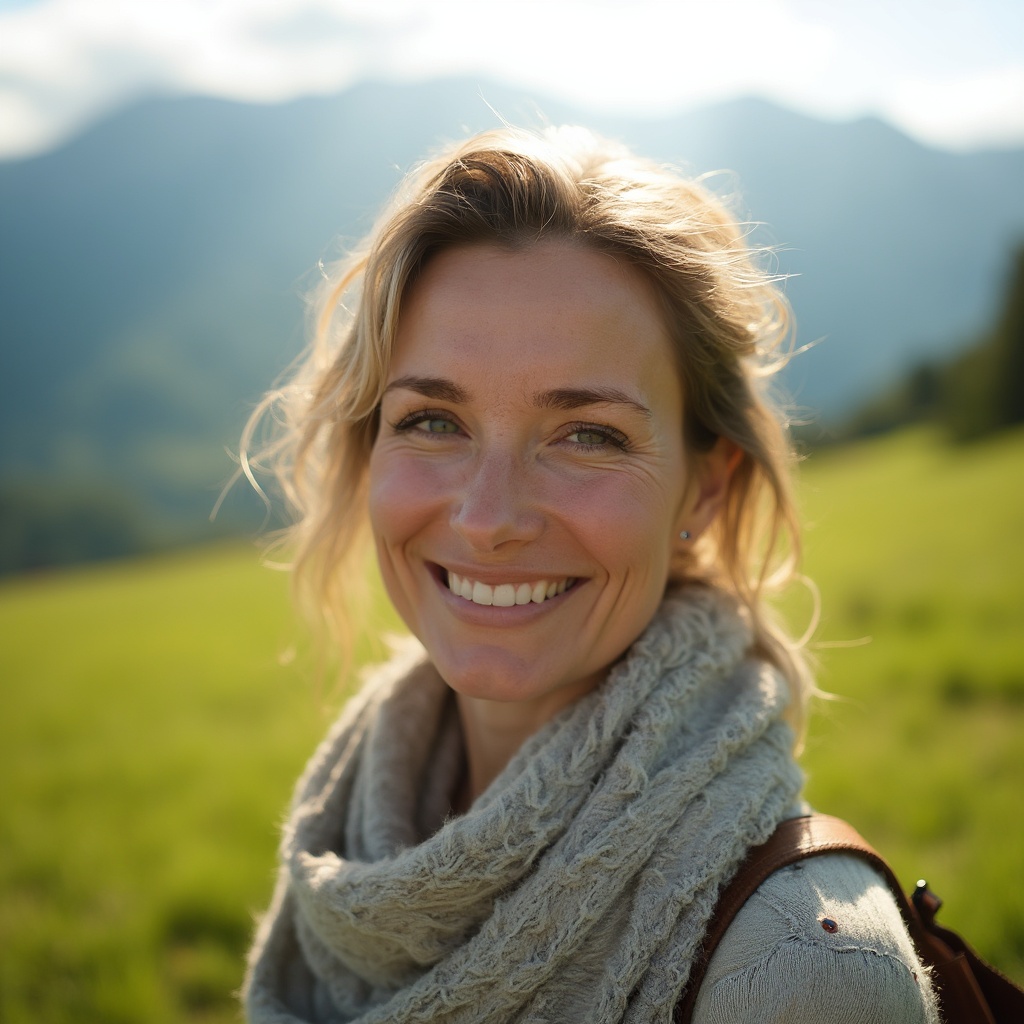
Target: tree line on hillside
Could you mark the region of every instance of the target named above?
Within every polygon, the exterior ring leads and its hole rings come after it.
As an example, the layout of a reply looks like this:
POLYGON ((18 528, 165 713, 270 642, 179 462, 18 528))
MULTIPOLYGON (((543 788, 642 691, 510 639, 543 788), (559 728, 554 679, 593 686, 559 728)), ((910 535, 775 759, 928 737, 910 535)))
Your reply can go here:
POLYGON ((113 481, 64 480, 45 477, 17 477, 0 481, 0 576, 45 570, 72 565, 126 558, 242 536, 250 536, 260 528, 260 508, 248 509, 209 521, 208 516, 216 495, 200 495, 202 506, 190 515, 175 519, 113 481))
POLYGON ((882 433, 911 424, 928 422, 936 424, 955 442, 971 441, 1024 422, 1024 243, 1013 251, 1004 297, 993 325, 967 349, 947 360, 919 363, 890 390, 867 404, 826 439, 804 430, 801 440, 811 443, 844 441, 882 433))

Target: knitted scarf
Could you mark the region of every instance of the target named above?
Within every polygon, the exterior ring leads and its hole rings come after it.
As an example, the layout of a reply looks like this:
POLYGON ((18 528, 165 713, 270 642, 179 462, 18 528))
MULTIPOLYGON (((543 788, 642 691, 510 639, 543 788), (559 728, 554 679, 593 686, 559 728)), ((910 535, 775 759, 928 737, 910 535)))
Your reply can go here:
POLYGON ((316 753, 299 784, 282 844, 282 867, 274 898, 250 956, 244 999, 253 1024, 421 1022, 669 1021, 721 888, 749 848, 767 838, 797 798, 802 778, 791 757, 792 734, 780 717, 787 700, 787 685, 775 670, 749 656, 751 632, 729 597, 695 585, 667 596, 651 624, 599 686, 532 735, 466 815, 451 817, 448 804, 463 769, 460 732, 452 694, 428 662, 398 656, 362 689, 316 753))

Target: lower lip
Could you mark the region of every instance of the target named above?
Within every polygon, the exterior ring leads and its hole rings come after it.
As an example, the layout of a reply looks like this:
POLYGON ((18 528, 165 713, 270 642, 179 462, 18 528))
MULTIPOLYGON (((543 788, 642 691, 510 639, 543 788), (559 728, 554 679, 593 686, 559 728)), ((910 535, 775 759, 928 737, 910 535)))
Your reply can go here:
POLYGON ((538 603, 532 601, 526 604, 508 606, 480 605, 454 594, 440 578, 431 574, 447 605, 459 618, 471 624, 498 627, 520 625, 556 609, 581 588, 584 581, 577 578, 573 586, 562 593, 538 603))

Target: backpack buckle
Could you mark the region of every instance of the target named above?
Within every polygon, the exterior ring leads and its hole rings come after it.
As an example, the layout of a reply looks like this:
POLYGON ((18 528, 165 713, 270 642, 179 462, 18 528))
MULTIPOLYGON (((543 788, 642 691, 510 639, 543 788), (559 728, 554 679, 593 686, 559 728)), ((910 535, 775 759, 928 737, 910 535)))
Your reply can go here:
POLYGON ((927 923, 934 923, 935 916, 942 905, 942 899, 929 889, 926 879, 921 879, 917 883, 911 897, 912 902, 920 917, 927 923))

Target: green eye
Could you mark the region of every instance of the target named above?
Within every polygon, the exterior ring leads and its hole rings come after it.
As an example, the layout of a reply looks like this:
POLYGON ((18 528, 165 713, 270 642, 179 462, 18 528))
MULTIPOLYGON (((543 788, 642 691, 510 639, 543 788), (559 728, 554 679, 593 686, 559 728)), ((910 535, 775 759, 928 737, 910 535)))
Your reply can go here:
POLYGON ((453 433, 457 431, 457 425, 450 420, 437 418, 422 420, 420 426, 425 432, 436 433, 453 433))
POLYGON ((570 439, 577 443, 589 446, 602 446, 608 443, 609 439, 606 435, 600 432, 592 430, 579 430, 570 435, 570 439))
POLYGON ((614 427, 583 423, 578 423, 567 426, 571 433, 564 435, 564 440, 582 452, 590 451, 595 453, 610 454, 616 451, 629 451, 629 439, 614 427))

